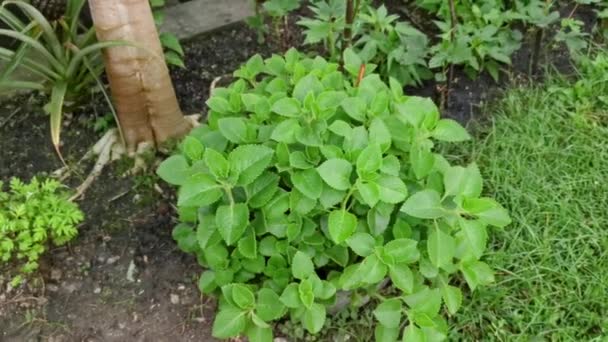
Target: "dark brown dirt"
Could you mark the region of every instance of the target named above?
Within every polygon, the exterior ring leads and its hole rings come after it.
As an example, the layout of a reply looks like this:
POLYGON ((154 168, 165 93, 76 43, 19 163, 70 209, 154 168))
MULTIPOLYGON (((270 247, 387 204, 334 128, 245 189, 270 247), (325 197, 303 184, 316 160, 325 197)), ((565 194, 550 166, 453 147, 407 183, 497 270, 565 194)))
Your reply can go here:
MULTIPOLYGON (((151 187, 157 180, 154 176, 122 177, 123 163, 119 162, 108 167, 79 204, 87 216, 78 236, 68 247, 54 248, 43 257, 40 274, 21 287, 8 291, 7 282, 0 267, 0 341, 211 341, 210 328, 214 312, 213 303, 200 296, 195 284, 200 270, 194 259, 178 250, 170 235, 174 224, 171 191, 159 196, 151 187), (128 279, 129 268, 134 269, 132 279, 128 279)), ((217 77, 228 75, 253 54, 260 53, 265 56, 284 49, 283 43, 273 38, 263 46, 257 43, 255 34, 242 23, 184 43, 187 70, 173 69, 172 74, 181 105, 185 113, 204 112, 211 82, 217 77)), ((41 111, 42 100, 37 96, 22 96, 0 102, 0 181, 15 176, 25 179, 50 172, 61 166, 50 144, 47 118, 41 111)), ((480 108, 507 85, 520 80, 519 76, 527 70, 528 53, 525 48, 514 57, 513 68, 504 73, 500 83, 496 84, 485 74, 473 82, 458 69, 446 114, 464 122, 482 115, 480 108)), ((63 134, 64 145, 61 151, 72 166, 100 136, 90 126, 91 118, 105 115, 106 108, 97 97, 86 107, 79 110, 63 134)), ((437 84, 430 82, 420 89, 408 89, 410 94, 437 97, 437 84)), ((301 35, 292 18, 289 32, 294 46, 300 46, 301 35)), ((68 182, 70 186, 77 186, 86 175, 87 164, 68 182)), ((567 58, 560 57, 552 60, 567 66, 567 58)))

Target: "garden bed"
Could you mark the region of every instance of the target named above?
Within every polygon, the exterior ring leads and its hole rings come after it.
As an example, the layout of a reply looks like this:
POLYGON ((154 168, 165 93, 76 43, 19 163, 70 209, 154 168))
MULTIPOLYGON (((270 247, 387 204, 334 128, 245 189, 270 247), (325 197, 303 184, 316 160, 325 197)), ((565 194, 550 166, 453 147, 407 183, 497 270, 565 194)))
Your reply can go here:
MULTIPOLYGON (((200 271, 195 259, 180 252, 170 235, 174 224, 173 195, 171 190, 157 191, 161 183, 152 173, 133 177, 121 177, 128 162, 119 161, 108 167, 88 191, 80 205, 86 216, 78 238, 67 246, 53 249, 43 257, 40 275, 24 286, 7 291, 8 279, 0 279, 0 340, 13 341, 45 340, 54 341, 211 341, 210 328, 214 315, 214 303, 199 293, 195 283, 200 271)), ((256 42, 256 34, 242 23, 212 34, 195 38, 184 45, 187 70, 171 70, 177 94, 185 113, 204 112, 211 85, 215 78, 228 75, 255 53, 269 54, 280 49, 272 40, 262 46, 256 42)), ((13 176, 28 179, 36 175, 48 173, 61 166, 50 143, 47 117, 42 114, 41 103, 35 96, 23 95, 0 104, 0 180, 5 181, 13 176)), ((458 69, 445 115, 466 122, 483 114, 480 109, 506 85, 522 80, 528 65, 529 51, 525 47, 514 57, 512 73, 502 75, 499 85, 485 74, 473 82, 458 69)), ((102 101, 96 96, 91 105, 79 110, 63 133, 63 152, 69 163, 75 163, 95 141, 99 135, 90 124, 93 118, 106 115, 102 101)), ((423 88, 409 90, 410 94, 436 97, 437 84, 429 81, 423 88)), ((73 187, 83 180, 90 165, 84 165, 70 182, 73 187)), ((567 67, 567 59, 562 53, 551 56, 559 67, 567 67)), ((294 46, 300 46, 300 32, 292 24, 294 46)), ((589 22, 594 19, 582 13, 589 22)))

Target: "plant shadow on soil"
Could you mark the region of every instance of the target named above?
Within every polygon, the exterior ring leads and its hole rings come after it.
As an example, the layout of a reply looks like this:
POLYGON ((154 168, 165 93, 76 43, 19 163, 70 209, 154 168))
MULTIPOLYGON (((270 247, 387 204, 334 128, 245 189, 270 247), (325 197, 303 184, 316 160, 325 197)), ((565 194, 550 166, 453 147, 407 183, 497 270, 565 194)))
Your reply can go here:
MULTIPOLYGON (((118 162, 108 166, 79 203, 86 216, 78 237, 68 246, 54 248, 41 259, 40 274, 24 286, 7 292, 7 279, 0 276, 0 341, 211 341, 210 330, 214 312, 214 302, 200 295, 195 282, 201 270, 194 258, 179 251, 170 235, 175 222, 172 191, 166 188, 164 194, 153 196, 154 191, 137 187, 137 177, 120 177, 118 162), (153 200, 142 201, 142 196, 151 196, 153 200)), ((217 77, 228 75, 251 56, 258 52, 265 56, 282 49, 276 44, 257 44, 255 33, 243 24, 238 24, 184 43, 187 70, 171 70, 175 88, 185 114, 203 111, 212 81, 217 77)), ((23 95, 0 103, 0 180, 5 181, 14 176, 26 179, 55 170, 61 166, 50 143, 47 116, 43 115, 39 97, 23 95)), ((496 84, 485 74, 475 81, 468 80, 461 70, 457 70, 449 107, 445 115, 464 122, 474 119, 485 102, 497 94, 527 68, 528 53, 525 48, 515 55, 511 77, 503 74, 500 84, 496 84)), ((63 133, 63 153, 69 163, 75 163, 100 136, 88 124, 104 106, 98 98, 81 109, 63 133)), ((434 96, 437 85, 431 82, 419 89, 408 89, 411 95, 434 96)), ((292 46, 300 46, 301 34, 291 19, 292 46)), ((85 178, 88 164, 68 183, 75 187, 85 178)), ((556 62, 567 67, 567 59, 558 54, 556 62)))

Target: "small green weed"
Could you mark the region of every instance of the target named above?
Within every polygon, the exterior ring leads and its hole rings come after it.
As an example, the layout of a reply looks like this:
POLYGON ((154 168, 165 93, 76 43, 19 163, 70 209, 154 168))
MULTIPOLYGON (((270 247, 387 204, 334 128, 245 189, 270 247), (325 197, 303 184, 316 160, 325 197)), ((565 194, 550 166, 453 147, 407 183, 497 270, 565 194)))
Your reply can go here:
POLYGON ((76 227, 85 217, 75 204, 68 201, 59 182, 50 179, 44 180, 33 179, 28 185, 14 177, 10 182, 9 192, 4 192, 2 182, 0 182, 0 262, 5 263, 15 260, 21 264, 20 273, 14 276, 12 283, 17 286, 22 280, 24 275, 34 272, 38 267, 38 260, 40 256, 46 249, 49 239, 56 245, 63 245, 75 237, 77 233, 76 227))

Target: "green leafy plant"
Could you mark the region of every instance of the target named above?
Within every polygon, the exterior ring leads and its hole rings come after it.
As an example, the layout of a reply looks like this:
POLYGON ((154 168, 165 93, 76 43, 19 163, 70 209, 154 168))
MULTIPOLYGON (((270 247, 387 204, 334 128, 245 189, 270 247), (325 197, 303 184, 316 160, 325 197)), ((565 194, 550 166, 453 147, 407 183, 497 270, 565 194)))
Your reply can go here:
POLYGON ((420 85, 424 79, 431 79, 432 75, 427 67, 428 43, 427 36, 404 21, 398 21, 399 16, 388 14, 387 8, 383 5, 377 8, 359 0, 354 6, 351 28, 347 29, 347 17, 348 11, 345 1, 339 0, 320 1, 310 6, 315 17, 302 19, 297 23, 305 28, 305 44, 314 44, 321 43, 329 53, 330 61, 338 61, 342 51, 352 45, 353 49, 365 63, 376 65, 380 74, 387 80, 391 77, 406 85, 420 85))
POLYGON ((429 52, 429 40, 425 34, 404 21, 398 21, 398 16, 388 14, 387 8, 383 5, 376 9, 368 5, 359 18, 361 24, 355 33, 359 37, 354 46, 359 49, 359 53, 364 61, 377 64, 381 75, 394 78, 405 85, 421 85, 424 80, 432 78, 432 74, 428 68, 427 63, 429 52))
MULTIPOLYGON (((315 335, 325 324, 328 308, 335 306, 337 296, 348 296, 355 307, 362 296, 378 297, 376 338, 381 341, 403 333, 405 340, 444 339, 448 328, 442 314, 442 302, 448 313, 455 314, 464 298, 459 280, 464 278, 471 291, 493 281, 493 271, 481 259, 485 251, 489 225, 503 227, 511 222, 507 213, 494 199, 482 197, 482 179, 476 165, 452 166, 440 155, 432 151, 436 141, 460 142, 470 138, 465 129, 453 120, 441 119, 437 108, 430 99, 403 95, 401 84, 391 78, 388 87, 376 73, 357 73, 361 65, 345 62, 346 76, 339 70, 339 65, 320 58, 306 58, 292 48, 284 57, 275 55, 265 60, 256 55, 234 73, 238 80, 226 88, 217 89, 207 103, 210 109, 208 123, 197 128, 182 142, 179 153, 165 160, 156 171, 162 179, 179 187, 177 203, 181 222, 172 233, 181 250, 195 254, 205 270, 199 280, 200 291, 219 295, 219 310, 213 326, 213 335, 219 339, 245 334, 252 341, 272 341, 271 322, 288 317, 315 335)), ((355 54, 348 48, 344 54, 355 54)))
POLYGON ((282 22, 286 32, 288 30, 288 26, 286 20, 289 13, 301 7, 301 0, 254 0, 256 14, 246 20, 247 24, 256 30, 258 35, 258 42, 262 43, 266 40, 266 35, 271 32, 266 23, 266 18, 270 18, 272 32, 276 38, 281 36, 280 30, 282 22))
MULTIPOLYGON (((164 52, 165 60, 168 64, 180 67, 181 68, 185 68, 184 59, 185 54, 184 53, 183 48, 176 35, 169 32, 161 32, 159 36, 164 52)), ((153 13, 155 24, 159 30, 165 19, 164 9, 165 5, 165 0, 149 0, 153 13)))
POLYGON ((522 35, 519 31, 511 28, 512 13, 504 7, 501 1, 491 0, 457 2, 451 9, 447 1, 436 7, 438 20, 434 22, 440 30, 440 41, 431 48, 432 57, 428 64, 430 68, 444 70, 437 75, 439 79, 444 79, 446 71, 450 65, 460 65, 464 67, 467 74, 472 78, 476 78, 480 72, 487 70, 496 81, 499 77, 500 64, 511 64, 511 56, 521 45, 522 35))
POLYGON ((50 125, 52 142, 60 157, 59 148, 62 117, 66 105, 78 101, 96 81, 100 86, 99 77, 103 70, 100 51, 107 47, 123 45, 126 43, 115 41, 96 43, 94 28, 83 28, 79 21, 79 15, 86 0, 70 0, 67 4, 66 14, 56 22, 51 23, 36 9, 23 1, 4 1, 0 7, 0 20, 7 24, 10 29, 0 29, 0 34, 14 39, 22 43, 14 50, 0 47, 0 58, 8 63, 0 75, 0 90, 28 89, 45 92, 50 96, 44 110, 50 115, 50 125), (13 72, 19 68, 24 69, 43 81, 39 82, 12 79, 13 72), (13 5, 23 11, 31 21, 26 24, 5 7, 13 5))
POLYGON ((38 267, 38 258, 45 252, 50 240, 56 245, 62 245, 74 238, 77 234, 77 226, 84 218, 77 205, 69 201, 60 183, 52 179, 40 180, 35 178, 27 184, 14 177, 10 182, 8 190, 4 190, 3 183, 0 181, 0 262, 7 263, 14 261, 22 264, 17 275, 12 280, 13 285, 19 284, 23 280, 23 276, 34 272, 38 267))

